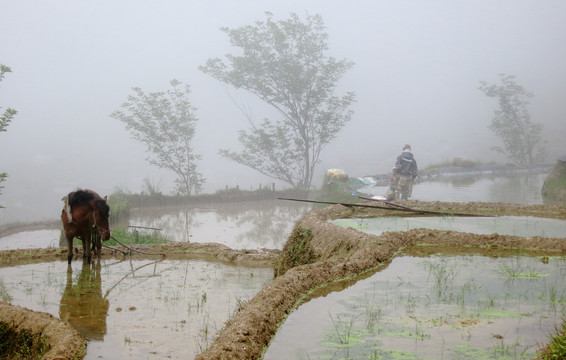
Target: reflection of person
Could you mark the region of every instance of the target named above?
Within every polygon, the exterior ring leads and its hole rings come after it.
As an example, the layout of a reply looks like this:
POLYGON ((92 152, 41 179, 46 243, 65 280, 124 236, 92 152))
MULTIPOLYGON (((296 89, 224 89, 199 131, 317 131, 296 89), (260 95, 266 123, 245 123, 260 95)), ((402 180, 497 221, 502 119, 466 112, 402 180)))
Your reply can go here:
POLYGON ((412 193, 412 188, 414 180, 417 175, 417 163, 413 156, 411 147, 409 144, 405 144, 403 148, 403 152, 397 157, 391 178, 391 185, 393 192, 393 199, 408 199, 412 193))

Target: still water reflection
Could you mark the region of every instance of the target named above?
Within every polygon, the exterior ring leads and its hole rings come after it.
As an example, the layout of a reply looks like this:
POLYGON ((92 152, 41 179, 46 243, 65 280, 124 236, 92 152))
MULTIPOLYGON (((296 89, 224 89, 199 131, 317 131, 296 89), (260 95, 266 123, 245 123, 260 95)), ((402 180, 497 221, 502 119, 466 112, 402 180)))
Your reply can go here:
POLYGON ((142 226, 163 229, 161 234, 171 241, 207 243, 212 242, 222 244, 234 249, 254 249, 261 248, 278 249, 282 248, 295 223, 313 207, 309 204, 280 201, 271 201, 267 202, 250 202, 244 203, 212 205, 205 207, 185 207, 178 206, 145 208, 135 209, 131 214, 128 222, 129 226, 142 226))
POLYGON ((107 330, 106 319, 108 315, 109 301, 102 294, 101 260, 99 259, 90 264, 83 262, 81 270, 74 272, 78 275, 75 284, 73 281, 73 272, 70 268, 66 275, 66 283, 63 294, 60 301, 59 314, 59 318, 70 323, 76 329, 88 340, 95 340, 102 341, 107 330))
POLYGON ((89 266, 74 261, 72 272, 68 272, 66 261, 60 261, 0 268, 0 299, 26 308, 49 313, 68 321, 88 339, 86 359, 191 359, 208 346, 218 331, 240 305, 251 299, 258 291, 272 280, 273 270, 269 268, 247 268, 200 261, 182 261, 166 260, 158 262, 145 260, 119 261, 104 258, 100 263, 89 266))
MULTIPOLYGON (((543 204, 541 191, 544 181, 548 174, 517 174, 508 176, 481 176, 433 181, 429 181, 415 184, 413 189, 412 200, 429 201, 460 202, 494 202, 520 204, 543 204)), ((388 186, 368 186, 358 190, 361 193, 372 195, 385 195, 388 186)))

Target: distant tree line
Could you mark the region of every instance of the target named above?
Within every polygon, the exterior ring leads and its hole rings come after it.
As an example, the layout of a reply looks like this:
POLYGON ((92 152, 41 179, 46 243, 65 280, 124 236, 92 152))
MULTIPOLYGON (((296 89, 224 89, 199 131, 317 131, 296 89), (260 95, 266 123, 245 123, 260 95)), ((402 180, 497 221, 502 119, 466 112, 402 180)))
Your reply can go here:
MULTIPOLYGON (((345 59, 336 59, 328 55, 328 37, 322 17, 318 15, 308 15, 303 19, 292 12, 288 19, 276 21, 272 13, 266 12, 264 20, 236 28, 221 28, 237 51, 233 54, 225 54, 225 59, 211 58, 198 69, 220 81, 251 93, 273 108, 277 117, 258 122, 243 111, 250 127, 239 132, 242 150, 220 149, 221 155, 299 190, 309 190, 323 149, 336 138, 352 117, 351 106, 355 100, 354 92, 336 95, 337 83, 355 64, 345 59)), ((145 144, 149 154, 146 160, 152 165, 173 171, 176 175, 176 193, 183 195, 199 194, 206 179, 198 170, 197 163, 202 157, 194 151, 193 144, 198 116, 189 99, 190 86, 172 79, 167 91, 147 92, 136 86, 119 109, 109 115, 123 122, 133 138, 145 144)), ((532 122, 527 107, 532 94, 516 83, 513 76, 501 74, 501 84, 488 84, 482 81, 479 89, 487 96, 499 101, 489 128, 501 139, 503 145, 492 148, 515 162, 522 164, 531 164, 541 160, 544 154, 543 126, 532 122)), ((7 108, 0 116, 0 132, 4 132, 16 113, 13 109, 7 108)), ((11 69, 0 64, 0 82, 11 69)), ((0 173, 0 184, 8 174, 0 173)))

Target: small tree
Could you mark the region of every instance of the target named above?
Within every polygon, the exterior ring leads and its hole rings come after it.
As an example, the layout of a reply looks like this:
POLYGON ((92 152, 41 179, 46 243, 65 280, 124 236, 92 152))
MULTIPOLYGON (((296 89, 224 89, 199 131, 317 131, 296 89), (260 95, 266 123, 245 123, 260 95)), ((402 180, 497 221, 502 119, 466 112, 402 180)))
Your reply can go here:
MULTIPOLYGON (((10 108, 6 108, 6 109, 0 116, 0 132, 6 132, 8 126, 17 112, 16 110, 10 108)), ((11 72, 11 68, 5 65, 0 64, 0 82, 4 79, 5 74, 11 72)), ((1 184, 5 181, 7 177, 7 173, 3 172, 4 173, 0 173, 0 184, 1 184)), ((0 194, 1 194, 1 190, 5 187, 0 185, 0 194)), ((4 207, 0 205, 0 209, 4 207)), ((2 109, 0 106, 0 110, 2 109)))
POLYGON ((498 85, 494 84, 490 85, 483 81, 480 82, 480 90, 484 92, 488 97, 492 97, 498 99, 498 106, 494 111, 494 116, 489 127, 503 142, 503 148, 499 146, 494 146, 493 149, 505 155, 511 160, 520 164, 532 164, 542 160, 544 156, 544 143, 542 137, 543 125, 532 122, 527 107, 529 100, 533 95, 515 82, 515 77, 510 75, 500 74, 502 84, 498 85))
POLYGON ((132 88, 135 94, 128 96, 128 100, 121 106, 123 110, 118 110, 112 113, 111 116, 125 123, 133 138, 142 142, 147 145, 147 151, 154 154, 146 159, 153 165, 174 171, 177 175, 176 184, 176 191, 181 194, 188 195, 200 192, 204 179, 198 171, 196 161, 202 158, 193 152, 192 141, 195 134, 195 126, 197 119, 194 113, 197 109, 192 107, 189 101, 190 87, 186 84, 183 89, 179 86, 183 83, 176 80, 170 80, 171 88, 165 92, 146 93, 137 87, 132 88))
POLYGON ((309 189, 322 149, 335 138, 352 116, 352 111, 348 108, 354 100, 354 94, 350 92, 340 98, 333 94, 338 81, 354 64, 345 60, 337 60, 324 54, 328 48, 324 24, 320 15, 308 16, 302 21, 293 13, 288 20, 274 21, 273 14, 267 12, 265 21, 233 29, 221 28, 229 37, 232 45, 241 49, 241 55, 226 54, 228 65, 218 58, 209 59, 201 70, 219 80, 232 85, 238 89, 245 89, 274 108, 282 116, 280 120, 273 121, 266 118, 259 124, 254 122, 250 115, 244 113, 250 125, 249 130, 240 131, 239 139, 244 148, 240 153, 222 148, 220 154, 270 177, 281 180, 297 188, 309 189))

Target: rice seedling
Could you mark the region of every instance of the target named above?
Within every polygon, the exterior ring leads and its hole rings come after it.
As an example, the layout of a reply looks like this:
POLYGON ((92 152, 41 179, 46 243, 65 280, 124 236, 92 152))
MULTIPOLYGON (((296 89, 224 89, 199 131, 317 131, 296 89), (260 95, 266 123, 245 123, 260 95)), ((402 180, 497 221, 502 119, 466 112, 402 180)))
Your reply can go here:
POLYGON ((376 304, 367 302, 365 306, 366 329, 370 330, 374 329, 377 325, 381 316, 382 310, 380 306, 376 304))
POLYGON ((13 298, 12 297, 8 292, 7 288, 6 288, 2 279, 0 279, 0 299, 5 302, 11 302, 13 298))
POLYGON ((217 329, 215 323, 211 320, 209 312, 202 318, 202 322, 195 339, 197 347, 201 352, 208 348, 213 339, 211 335, 216 333, 217 329))
POLYGON ((503 277, 513 279, 536 279, 542 277, 548 276, 550 274, 538 272, 532 265, 525 265, 520 262, 520 258, 516 256, 509 261, 505 261, 498 264, 498 274, 503 277))
POLYGON ((361 314, 353 315, 348 319, 344 321, 340 317, 340 315, 336 315, 336 320, 329 312, 329 315, 333 325, 335 336, 335 338, 339 344, 346 346, 350 345, 351 343, 353 332, 353 327, 356 320, 361 314))
POLYGON ((434 281, 433 284, 435 290, 438 297, 439 298, 445 301, 450 299, 447 293, 448 289, 453 286, 454 282, 458 275, 458 272, 455 264, 450 265, 445 257, 440 259, 428 261, 424 263, 426 268, 429 270, 429 279, 432 275, 434 281))
POLYGON ((500 340, 491 348, 496 359, 508 359, 506 358, 515 359, 531 359, 532 357, 530 353, 528 353, 531 348, 531 346, 521 347, 519 340, 517 340, 511 344, 506 344, 504 338, 499 335, 493 336, 500 340))

